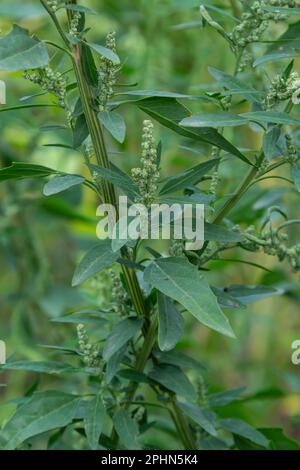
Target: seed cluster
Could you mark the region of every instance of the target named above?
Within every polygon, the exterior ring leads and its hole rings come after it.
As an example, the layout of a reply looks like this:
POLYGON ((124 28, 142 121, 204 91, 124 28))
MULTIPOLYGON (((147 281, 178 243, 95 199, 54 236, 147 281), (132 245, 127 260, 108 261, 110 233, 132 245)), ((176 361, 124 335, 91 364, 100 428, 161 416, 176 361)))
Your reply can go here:
POLYGON ((48 92, 56 96, 58 100, 58 104, 63 107, 65 107, 66 89, 66 80, 60 72, 53 71, 49 66, 32 71, 24 70, 23 77, 40 86, 43 90, 48 92))
POLYGON ((184 252, 184 244, 183 240, 173 239, 172 239, 170 244, 169 251, 169 255, 172 257, 179 257, 183 256, 184 252))
POLYGON ((81 17, 81 13, 76 11, 73 16, 70 23, 70 27, 69 34, 74 37, 78 37, 79 31, 79 24, 81 17))
POLYGON ((262 233, 258 233, 253 226, 249 227, 245 233, 247 241, 243 244, 245 248, 251 251, 258 251, 262 249, 264 253, 272 256, 276 256, 280 262, 288 260, 292 268, 296 271, 300 271, 300 242, 289 248, 286 243, 288 242, 289 238, 287 233, 280 232, 280 227, 276 228, 271 225, 270 228, 262 233))
MULTIPOLYGON (((113 88, 116 82, 116 78, 118 67, 110 60, 104 57, 101 62, 100 67, 98 71, 99 95, 99 103, 100 111, 106 110, 107 105, 108 101, 113 94, 113 88)), ((116 32, 109 32, 106 38, 106 42, 105 47, 116 53, 116 32)))
POLYGON ((110 274, 112 281, 112 299, 115 304, 114 307, 115 312, 121 315, 122 316, 127 316, 128 312, 128 305, 127 307, 128 296, 124 288, 119 276, 115 272, 111 270, 110 274))
POLYGON ((97 367, 99 364, 98 355, 99 357, 99 352, 98 347, 89 343, 88 337, 85 328, 83 324, 78 324, 77 328, 77 332, 79 343, 80 351, 82 352, 83 356, 83 360, 84 362, 87 367, 97 367))
POLYGON ((56 0, 47 0, 47 4, 50 9, 55 13, 57 11, 58 7, 58 1, 56 0))
POLYGON ((142 145, 142 150, 141 167, 132 169, 131 171, 131 175, 139 190, 140 196, 136 198, 135 203, 140 203, 148 207, 155 201, 158 187, 157 186, 157 182, 159 178, 159 171, 157 165, 157 152, 153 132, 153 125, 151 121, 145 120, 143 124, 142 145))
POLYGON ((266 99, 266 104, 269 109, 277 105, 279 103, 291 99, 295 94, 300 92, 300 82, 299 77, 297 73, 294 72, 287 78, 282 75, 277 75, 272 81, 266 99))
POLYGON ((288 134, 285 137, 287 149, 287 153, 284 156, 288 163, 293 164, 297 162, 300 158, 300 152, 298 148, 297 149, 293 143, 292 137, 288 134))

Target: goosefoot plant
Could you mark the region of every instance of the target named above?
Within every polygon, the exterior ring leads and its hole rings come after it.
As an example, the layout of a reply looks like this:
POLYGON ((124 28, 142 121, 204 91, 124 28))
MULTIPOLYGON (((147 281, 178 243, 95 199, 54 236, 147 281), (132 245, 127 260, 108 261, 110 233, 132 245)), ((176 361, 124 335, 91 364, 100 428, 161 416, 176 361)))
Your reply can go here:
POLYGON ((288 15, 300 14, 295 1, 225 2, 216 10, 200 6, 202 28, 213 28, 228 44, 237 61, 232 74, 210 68, 210 73, 216 81, 215 91, 193 98, 199 109, 211 109, 194 115, 177 100, 191 98, 185 95, 163 92, 128 91, 116 94, 118 78, 121 71, 114 32, 108 34, 105 46, 89 42, 85 20, 92 11, 74 1, 64 3, 40 0, 55 28, 59 42, 39 39, 18 25, 0 40, 0 69, 8 71, 22 70, 25 77, 50 94, 55 102, 25 106, 56 106, 60 109, 73 136, 74 149, 80 150, 91 177, 61 173, 44 166, 18 162, 0 170, 0 180, 31 178, 50 178, 44 187, 44 195, 49 196, 83 184, 93 191, 100 202, 111 204, 117 209, 117 194, 126 194, 131 202, 150 205, 154 202, 202 203, 206 204, 205 243, 199 251, 187 251, 182 240, 171 240, 169 252, 154 249, 141 240, 99 240, 82 258, 74 273, 73 287, 92 278, 94 289, 101 289, 101 275, 111 284, 111 298, 100 300, 96 311, 77 312, 59 321, 77 324, 78 346, 72 349, 57 348, 73 358, 73 365, 63 362, 7 362, 3 370, 28 370, 45 373, 76 374, 80 373, 89 378, 84 389, 61 391, 35 391, 25 397, 2 429, 0 441, 2 449, 23 448, 37 436, 49 431, 48 449, 54 448, 67 433, 70 447, 88 449, 136 449, 149 447, 144 438, 145 431, 158 425, 154 418, 162 414, 168 421, 167 427, 176 431, 176 447, 188 449, 277 449, 277 435, 272 429, 258 430, 241 419, 220 417, 218 410, 243 396, 243 388, 210 395, 202 379, 203 365, 175 349, 184 329, 184 312, 188 312, 206 327, 233 339, 235 334, 222 308, 243 308, 248 300, 280 294, 273 286, 226 286, 217 288, 209 285, 205 272, 210 261, 218 259, 226 249, 247 253, 261 251, 288 263, 295 272, 300 270, 300 244, 289 244, 287 229, 300 221, 290 220, 280 206, 268 207, 248 224, 238 226, 231 216, 245 194, 267 178, 278 178, 300 190, 299 146, 294 130, 300 121, 290 113, 300 88, 298 76, 293 69, 293 43, 300 33, 300 23, 287 24, 288 15), (161 145, 154 141, 154 120, 207 151, 208 159, 181 173, 161 179, 161 145), (139 108, 152 119, 144 122, 140 163, 128 174, 111 163, 106 141, 106 133, 119 142, 123 142, 126 130, 124 119, 117 110, 125 103, 139 108), (243 150, 228 140, 229 130, 237 126, 249 126, 262 136, 262 147, 243 150), (267 28, 273 28, 276 22, 285 30, 280 38, 267 45, 266 55, 254 56, 267 28), (222 169, 225 164, 231 168, 232 184, 237 184, 235 169, 240 164, 245 177, 232 192, 222 187, 222 169), (278 63, 278 72, 268 80, 262 79, 259 67, 271 60, 278 63), (57 68, 49 56, 49 50, 55 50, 69 61, 67 72, 57 68), (91 322, 102 335, 101 340, 94 338, 88 327, 91 322), (275 171, 290 166, 291 178, 275 171), (218 14, 224 21, 224 25, 211 16, 218 14), (228 14, 235 26, 228 30, 228 14), (289 66, 281 64, 287 57, 289 66))

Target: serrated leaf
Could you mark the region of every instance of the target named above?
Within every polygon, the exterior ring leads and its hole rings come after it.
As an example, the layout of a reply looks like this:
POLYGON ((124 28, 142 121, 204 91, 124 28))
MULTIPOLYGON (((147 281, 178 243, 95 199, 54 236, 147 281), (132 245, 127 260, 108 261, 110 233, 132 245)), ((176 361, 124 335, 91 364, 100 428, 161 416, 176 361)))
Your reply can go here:
POLYGON ((178 367, 169 365, 158 365, 153 368, 148 374, 151 379, 157 382, 167 389, 184 398, 188 401, 195 402, 197 397, 194 387, 186 376, 178 367))
POLYGON ((97 450, 99 443, 99 439, 102 432, 106 415, 106 411, 103 402, 101 394, 100 393, 96 396, 86 404, 85 409, 84 423, 85 431, 89 445, 92 450, 97 450))
POLYGON ((4 450, 13 450, 26 440, 32 437, 57 428, 64 427, 71 423, 76 413, 80 399, 80 397, 56 391, 47 391, 35 394, 22 405, 18 407, 15 413, 12 417, 6 424, 1 432, 1 437, 5 440, 4 450))
POLYGON ((194 184, 200 181, 203 176, 204 176, 213 168, 219 163, 220 159, 213 159, 199 164, 176 175, 166 178, 160 182, 161 186, 159 192, 160 196, 171 193, 176 192, 185 188, 190 185, 194 184))
POLYGON ((120 349, 131 339, 140 331, 143 321, 141 318, 128 318, 115 325, 111 333, 106 340, 103 351, 103 360, 107 361, 120 349))
POLYGON ((248 439, 256 444, 264 447, 268 447, 269 443, 268 439, 260 432, 244 421, 240 419, 230 418, 220 420, 220 426, 224 429, 229 431, 233 433, 248 439))
POLYGON ((119 114, 115 112, 103 111, 98 113, 98 117, 100 121, 103 125, 118 142, 123 143, 125 139, 126 133, 126 125, 123 117, 119 114))
POLYGON ((195 318, 205 325, 223 334, 234 337, 234 334, 227 319, 220 309, 216 298, 203 275, 198 271, 196 267, 183 258, 174 258, 170 257, 157 259, 147 266, 144 272, 144 280, 164 294, 177 301, 183 305, 195 318))
POLYGON ((138 450, 140 447, 137 442, 137 438, 139 431, 137 422, 133 419, 128 411, 124 409, 119 409, 115 414, 113 418, 114 427, 119 437, 121 442, 125 447, 127 449, 134 450, 138 450))
POLYGON ((43 189, 43 194, 46 196, 57 194, 70 188, 81 184, 86 180, 82 177, 77 175, 64 175, 62 176, 56 176, 53 178, 48 182, 46 184, 43 189))
POLYGON ((174 348, 179 340, 183 333, 184 323, 183 317, 170 299, 166 296, 158 292, 158 342, 159 346, 162 351, 168 351, 174 348))
POLYGON ((0 70, 11 71, 16 71, 30 69, 34 69, 45 66, 49 63, 49 57, 45 44, 34 37, 30 36, 27 30, 17 25, 13 25, 12 31, 7 35, 1 38, 0 39, 0 70))
POLYGON ((72 282, 72 286, 76 286, 80 284, 106 267, 110 265, 116 261, 119 256, 119 252, 113 252, 111 248, 111 240, 109 239, 100 241, 87 252, 82 259, 77 267, 73 276, 72 282))

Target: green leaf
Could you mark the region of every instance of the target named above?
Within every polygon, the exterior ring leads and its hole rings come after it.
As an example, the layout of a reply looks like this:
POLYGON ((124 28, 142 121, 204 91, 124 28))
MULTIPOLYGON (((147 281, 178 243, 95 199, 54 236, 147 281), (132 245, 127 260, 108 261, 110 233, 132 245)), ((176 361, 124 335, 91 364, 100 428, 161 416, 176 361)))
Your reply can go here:
POLYGON ((64 8, 68 10, 75 11, 87 14, 96 15, 97 15, 97 13, 96 11, 89 8, 81 5, 71 4, 63 4, 58 8, 64 8))
POLYGON ((272 296, 277 296, 282 294, 281 290, 274 288, 270 286, 258 285, 230 285, 225 288, 227 293, 241 302, 246 305, 256 302, 260 300, 263 300, 272 296))
POLYGON ((225 406, 233 402, 241 399, 244 392, 245 392, 246 388, 244 387, 238 387, 240 388, 236 388, 213 394, 212 394, 208 396, 208 402, 210 406, 214 407, 225 406))
POLYGON ((115 325, 111 333, 106 340, 103 351, 103 360, 107 361, 120 349, 131 339, 140 331, 143 321, 141 318, 128 318, 115 325))
POLYGON ((186 118, 181 121, 180 125, 184 127, 212 127, 216 128, 221 127, 234 127, 248 124, 248 122, 245 118, 235 114, 227 112, 217 113, 196 114, 186 118))
POLYGON ((272 124, 295 125, 300 125, 300 120, 294 118, 287 113, 283 112, 260 111, 250 112, 239 115, 244 117, 250 121, 254 121, 264 124, 274 123, 272 124))
POLYGON ((280 128, 275 126, 268 129, 266 133, 264 134, 263 145, 263 150, 265 155, 268 160, 270 160, 276 157, 277 156, 281 155, 282 151, 279 144, 279 141, 281 133, 280 128))
POLYGON ((83 142, 88 138, 89 132, 84 114, 81 114, 77 119, 75 125, 75 127, 73 133, 73 145, 75 149, 76 149, 81 146, 83 142))
POLYGON ((237 232, 231 231, 219 225, 213 224, 211 224, 207 222, 205 222, 204 229, 204 238, 205 240, 214 241, 218 241, 224 243, 228 243, 239 242, 243 240, 244 238, 241 234, 237 232))
POLYGON ((167 351, 173 349, 176 345, 183 333, 184 321, 182 316, 173 303, 168 297, 158 292, 158 319, 159 323, 158 330, 158 342, 159 346, 162 351, 167 351))
POLYGON ((300 191, 300 167, 298 163, 293 163, 291 167, 291 175, 295 185, 298 191, 300 191))
POLYGON ((174 351, 163 352, 159 350, 155 350, 153 353, 155 357, 159 360, 160 363, 164 364, 168 364, 177 366, 181 368, 190 368, 202 372, 206 369, 201 363, 194 359, 178 351, 172 350, 174 351))
POLYGON ((185 137, 198 141, 209 143, 236 156, 248 164, 252 165, 242 153, 213 128, 184 128, 179 125, 180 122, 191 115, 190 111, 173 98, 154 97, 140 100, 135 102, 139 108, 166 127, 185 137))
POLYGON ((90 277, 94 275, 117 260, 119 256, 119 252, 113 252, 111 248, 111 240, 109 239, 100 241, 87 252, 80 262, 75 271, 72 281, 72 286, 76 286, 80 284, 90 277))
POLYGON ((223 334, 234 337, 234 334, 227 319, 220 309, 216 298, 203 275, 198 271, 196 267, 183 258, 174 258, 161 258, 154 261, 145 268, 144 275, 144 280, 164 294, 179 302, 193 315, 203 324, 223 334))
POLYGON ((124 344, 124 346, 120 348, 117 352, 113 354, 107 362, 106 364, 105 379, 106 383, 109 384, 118 371, 121 362, 126 352, 127 348, 127 344, 124 344))
POLYGON ((263 56, 255 60, 253 64, 253 68, 258 66, 264 64, 268 62, 275 62, 284 59, 294 58, 300 55, 300 51, 295 50, 294 48, 287 47, 285 48, 280 48, 283 49, 277 52, 273 52, 266 54, 263 56))
POLYGON ((126 133, 126 125, 123 117, 119 114, 115 112, 103 111, 98 113, 98 117, 100 121, 103 125, 118 142, 123 143, 125 139, 126 133))
POLYGON ((300 15, 300 8, 289 8, 285 7, 267 6, 263 6, 262 8, 267 11, 273 12, 276 13, 280 13, 292 15, 300 15))
POLYGON ((179 99, 198 98, 193 96, 178 93, 165 91, 145 90, 131 90, 129 91, 122 92, 117 93, 118 96, 123 95, 135 96, 154 97, 177 98, 179 99))
POLYGON ((109 60, 114 64, 118 65, 120 64, 120 60, 117 54, 110 49, 94 43, 85 42, 86 45, 98 53, 102 56, 109 60))
POLYGON ((266 438, 270 440, 272 449, 277 450, 285 450, 283 451, 292 450, 300 450, 300 444, 293 439, 289 438, 291 437, 286 436, 283 430, 279 428, 263 428, 259 430, 266 436, 266 438))
POLYGON ((209 71, 212 76, 218 81, 218 83, 226 88, 230 91, 232 95, 239 95, 247 99, 248 101, 253 102, 261 103, 261 93, 250 86, 244 83, 237 78, 216 69, 209 67, 209 71))
POLYGON ((45 66, 49 63, 49 58, 46 46, 36 38, 29 35, 28 30, 24 29, 17 25, 13 25, 12 31, 6 36, 0 38, 0 70, 11 71, 16 71, 28 69, 34 69, 45 66))
POLYGON ((126 173, 122 172, 116 167, 112 167, 112 169, 109 169, 90 164, 92 165, 89 165, 90 169, 104 179, 111 182, 114 185, 118 187, 124 191, 133 202, 138 195, 139 197, 139 192, 137 186, 133 181, 126 173))
POLYGON ((56 391, 48 391, 35 394, 22 405, 18 407, 15 413, 12 417, 6 424, 2 430, 1 435, 5 440, 4 450, 13 450, 26 440, 32 437, 54 429, 64 427, 71 423, 76 414, 80 398, 76 396, 56 391))
POLYGON ((176 175, 166 178, 160 182, 161 186, 159 193, 161 196, 167 194, 173 193, 185 188, 190 185, 194 184, 200 181, 211 169, 215 167, 220 160, 218 159, 213 159, 199 164, 176 175))
POLYGON ((194 387, 186 376, 178 367, 169 365, 160 365, 154 367, 148 374, 150 378, 161 385, 167 389, 184 398, 188 401, 196 402, 197 396, 194 387))
POLYGON ((220 426, 224 429, 229 431, 233 433, 248 439, 256 444, 257 444, 266 448, 268 447, 269 443, 268 439, 260 432, 244 421, 240 419, 230 418, 220 420, 220 426))
POLYGON ((77 175, 66 175, 62 176, 56 176, 53 178, 47 183, 46 184, 43 189, 43 195, 48 196, 59 193, 68 189, 74 186, 82 184, 85 180, 86 179, 82 177, 77 175))
POLYGON ((105 407, 104 407, 101 394, 100 393, 92 399, 87 402, 85 409, 84 423, 85 431, 89 445, 92 450, 97 450, 99 443, 99 439, 102 432, 106 415, 105 407))
POLYGON ((185 415, 187 416, 200 426, 204 430, 209 434, 213 436, 217 436, 217 432, 215 428, 215 424, 216 418, 214 413, 208 409, 202 408, 196 405, 190 404, 180 403, 179 401, 178 405, 185 415))
POLYGON ((57 171, 44 166, 26 163, 13 162, 11 166, 4 168, 0 169, 0 182, 3 181, 13 179, 36 178, 46 177, 52 174, 56 174, 57 171))
POLYGON ((126 449, 133 450, 138 450, 140 447, 137 442, 137 438, 139 431, 137 422, 133 419, 128 411, 124 409, 119 409, 115 414, 113 418, 114 427, 119 437, 121 442, 125 447, 126 449))
POLYGON ((1 370, 16 370, 34 372, 40 373, 55 374, 60 374, 69 372, 73 372, 77 371, 77 369, 68 364, 65 364, 61 362, 49 361, 17 361, 13 362, 9 362, 2 366, 1 365, 1 370))

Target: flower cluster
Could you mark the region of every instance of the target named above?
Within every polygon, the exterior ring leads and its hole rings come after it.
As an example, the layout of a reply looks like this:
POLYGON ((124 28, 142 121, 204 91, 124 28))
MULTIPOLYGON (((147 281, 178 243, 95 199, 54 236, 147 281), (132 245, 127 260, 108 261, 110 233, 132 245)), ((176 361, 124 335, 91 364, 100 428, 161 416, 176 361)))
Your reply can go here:
POLYGON ((289 77, 287 78, 282 75, 277 75, 272 81, 266 99, 266 104, 269 109, 273 107, 280 102, 292 99, 295 94, 299 92, 300 86, 300 81, 297 73, 291 73, 289 77))
POLYGON ((215 196, 216 194, 217 188, 220 180, 219 173, 218 171, 215 171, 212 176, 211 182, 209 190, 209 193, 215 196))
MULTIPOLYGON (((112 61, 104 57, 101 62, 100 67, 98 72, 99 88, 99 101, 100 111, 104 111, 106 109, 108 100, 110 99, 113 94, 113 88, 116 82, 116 76, 118 68, 112 61)), ((116 52, 116 32, 109 32, 106 38, 106 48, 116 52)))
POLYGON ((50 9, 55 13, 57 11, 58 7, 58 1, 56 0, 47 0, 47 4, 50 9))
POLYGON ((259 40, 271 21, 279 21, 285 18, 281 13, 267 11, 263 8, 268 6, 279 7, 288 7, 292 8, 296 6, 296 2, 292 0, 262 0, 260 1, 254 1, 252 5, 242 14, 241 22, 235 27, 230 36, 235 48, 238 50, 242 50, 249 44, 259 40))
POLYGON ((139 190, 140 196, 134 202, 143 204, 148 208, 155 200, 157 192, 157 182, 159 178, 159 173, 157 163, 157 153, 153 133, 153 125, 151 121, 145 120, 143 124, 142 147, 141 167, 132 169, 131 175, 139 190))
POLYGON ((65 108, 66 88, 66 80, 60 72, 55 72, 48 66, 32 71, 24 70, 23 77, 40 86, 43 90, 48 92, 56 96, 58 100, 58 104, 65 108))
POLYGON ((75 11, 70 23, 70 27, 69 34, 74 37, 77 37, 79 33, 79 24, 81 17, 81 13, 76 11, 75 11))
POLYGON ((128 312, 127 301, 128 303, 128 296, 123 286, 119 276, 113 271, 111 269, 110 274, 112 281, 112 299, 115 305, 114 304, 114 309, 116 313, 120 314, 122 316, 127 316, 128 312))
POLYGON ((244 234, 247 241, 241 245, 250 251, 258 251, 262 249, 264 253, 272 256, 276 256, 280 262, 287 260, 295 271, 300 271, 300 242, 289 248, 286 244, 289 238, 287 233, 280 232, 282 228, 288 224, 288 222, 276 228, 271 225, 269 229, 264 231, 265 232, 258 233, 253 226, 249 227, 244 234))
POLYGON ((169 255, 172 257, 179 257, 183 256, 184 252, 184 241, 182 240, 176 239, 172 239, 171 242, 169 249, 169 255))
POLYGON ((99 357, 99 352, 98 347, 89 343, 88 337, 85 328, 83 324, 78 324, 77 328, 77 332, 79 343, 80 351, 82 352, 84 364, 88 367, 97 367, 99 364, 98 355, 99 357))
POLYGON ((291 136, 288 134, 286 134, 285 139, 286 140, 287 152, 284 156, 288 163, 292 164, 296 163, 299 159, 300 158, 300 154, 299 149, 297 149, 293 143, 291 136))

